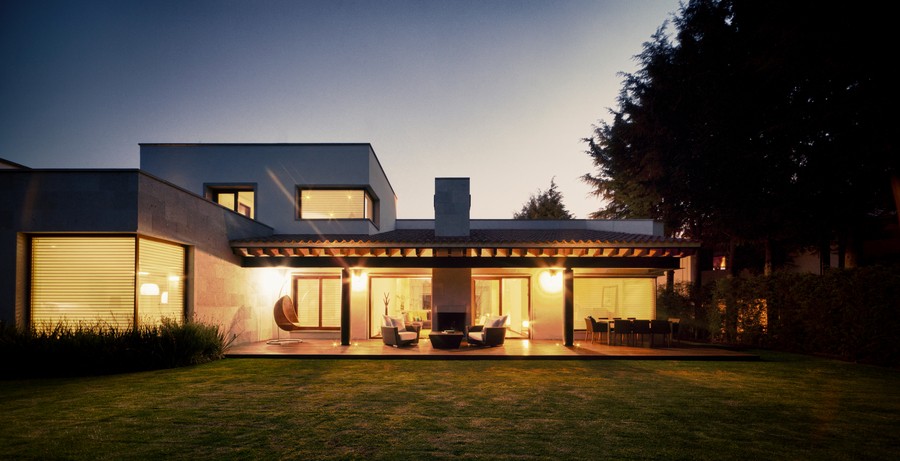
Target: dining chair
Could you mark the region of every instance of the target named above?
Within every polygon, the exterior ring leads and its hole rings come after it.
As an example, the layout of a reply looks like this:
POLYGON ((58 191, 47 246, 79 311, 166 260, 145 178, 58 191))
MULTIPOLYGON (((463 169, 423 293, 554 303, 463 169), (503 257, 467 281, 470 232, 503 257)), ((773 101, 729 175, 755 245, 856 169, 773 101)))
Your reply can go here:
POLYGON ((598 338, 598 342, 602 342, 602 337, 603 333, 606 333, 608 342, 609 342, 609 326, 608 322, 601 322, 596 319, 589 317, 592 323, 592 327, 594 332, 598 338))
POLYGON ((614 319, 613 327, 613 331, 618 342, 622 345, 624 339, 626 344, 633 343, 633 320, 618 318, 620 319, 614 319))
POLYGON ((654 337, 657 335, 662 335, 663 342, 668 346, 672 345, 670 341, 672 331, 670 322, 667 320, 651 320, 650 324, 651 330, 651 339, 650 346, 653 347, 654 342, 654 337))
MULTIPOLYGON (((632 321, 632 334, 635 339, 640 338, 640 342, 641 346, 643 345, 644 335, 651 335, 651 321, 644 319, 636 319, 632 321)), ((651 337, 651 343, 652 341, 652 335, 651 337)))

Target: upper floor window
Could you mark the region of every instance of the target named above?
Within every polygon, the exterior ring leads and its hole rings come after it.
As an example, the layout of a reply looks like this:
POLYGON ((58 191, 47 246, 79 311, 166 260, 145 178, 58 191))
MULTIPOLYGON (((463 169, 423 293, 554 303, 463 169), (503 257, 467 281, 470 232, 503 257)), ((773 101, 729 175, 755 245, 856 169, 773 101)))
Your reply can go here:
POLYGON ((236 186, 225 185, 221 186, 207 186, 207 197, 211 200, 223 206, 255 220, 255 192, 253 186, 235 185, 236 186))
POLYGON ((365 189, 299 189, 299 211, 300 219, 367 219, 377 224, 375 200, 365 189))

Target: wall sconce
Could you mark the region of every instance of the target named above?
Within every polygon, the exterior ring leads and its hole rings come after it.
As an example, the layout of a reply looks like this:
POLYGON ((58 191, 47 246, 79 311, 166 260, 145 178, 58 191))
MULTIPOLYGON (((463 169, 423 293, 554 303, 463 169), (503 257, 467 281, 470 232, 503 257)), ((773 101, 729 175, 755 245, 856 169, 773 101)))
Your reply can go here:
POLYGON ((140 294, 146 296, 154 296, 160 294, 160 290, 158 285, 153 283, 145 283, 140 286, 140 294))
POLYGON ((544 271, 540 274, 539 279, 542 288, 549 293, 561 292, 563 285, 563 274, 561 269, 554 269, 544 271))
POLYGON ((169 293, 166 291, 161 294, 160 303, 161 304, 168 304, 169 293))
POLYGON ((367 273, 363 272, 362 269, 351 269, 351 286, 353 291, 362 291, 366 289, 367 281, 367 273))

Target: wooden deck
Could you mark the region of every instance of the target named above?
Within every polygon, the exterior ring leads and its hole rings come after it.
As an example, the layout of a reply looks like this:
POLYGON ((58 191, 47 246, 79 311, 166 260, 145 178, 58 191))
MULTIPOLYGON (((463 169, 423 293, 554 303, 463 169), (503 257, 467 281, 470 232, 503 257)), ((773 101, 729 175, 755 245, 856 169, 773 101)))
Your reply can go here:
POLYGON ((646 343, 640 347, 610 346, 605 344, 576 341, 574 346, 566 348, 561 341, 527 340, 507 339, 504 345, 496 347, 485 347, 469 346, 464 342, 459 349, 435 349, 426 336, 416 345, 400 348, 385 346, 380 339, 354 341, 350 346, 341 346, 339 341, 312 339, 304 339, 301 343, 269 344, 265 341, 231 347, 226 356, 230 358, 379 359, 448 360, 517 360, 536 359, 569 360, 690 360, 743 361, 759 360, 759 356, 749 353, 714 347, 707 347, 684 343, 676 343, 669 347, 649 347, 646 343))

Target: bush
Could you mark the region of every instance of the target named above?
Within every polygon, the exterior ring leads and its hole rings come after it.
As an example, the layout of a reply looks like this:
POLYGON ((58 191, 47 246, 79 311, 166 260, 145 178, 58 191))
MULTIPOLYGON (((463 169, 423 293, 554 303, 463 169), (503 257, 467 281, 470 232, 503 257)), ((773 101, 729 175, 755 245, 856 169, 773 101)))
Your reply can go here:
POLYGON ((895 268, 877 266, 842 270, 831 270, 822 275, 787 273, 777 273, 770 276, 746 276, 719 280, 712 286, 702 309, 708 315, 710 336, 714 341, 771 348, 788 351, 827 355, 847 360, 893 366, 900 364, 900 344, 896 341, 900 328, 900 272, 895 268))
POLYGON ((159 325, 122 329, 100 323, 92 325, 78 324, 73 326, 63 322, 22 331, 6 325, 0 325, 0 355, 4 363, 0 376, 7 377, 36 377, 90 375, 126 372, 194 365, 222 358, 233 338, 227 339, 217 326, 194 322, 181 323, 165 319, 159 325))

